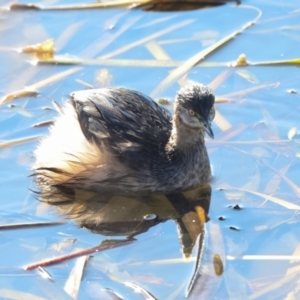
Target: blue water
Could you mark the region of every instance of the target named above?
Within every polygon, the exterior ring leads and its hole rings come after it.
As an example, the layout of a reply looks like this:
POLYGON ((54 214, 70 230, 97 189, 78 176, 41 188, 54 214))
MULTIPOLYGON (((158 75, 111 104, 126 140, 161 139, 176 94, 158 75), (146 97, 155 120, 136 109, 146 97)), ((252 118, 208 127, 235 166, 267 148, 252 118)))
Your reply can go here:
MULTIPOLYGON (((250 66, 231 70, 231 75, 216 88, 216 97, 230 99, 229 103, 215 105, 222 115, 236 131, 244 125, 245 129, 217 145, 208 140, 207 145, 214 174, 208 224, 213 224, 219 228, 221 235, 207 229, 209 242, 204 246, 209 255, 224 252, 225 273, 220 277, 214 276, 204 285, 213 287, 207 295, 212 299, 246 299, 251 295, 256 299, 283 299, 296 286, 296 277, 291 276, 286 282, 282 281, 290 269, 299 263, 288 260, 241 260, 242 255, 296 255, 299 242, 298 211, 239 189, 270 195, 299 206, 299 143, 286 140, 291 127, 299 127, 299 69, 296 65, 250 66), (254 84, 238 74, 241 69, 258 79, 254 84), (265 85, 252 93, 229 94, 265 85), (229 207, 238 203, 244 209, 236 211, 229 207), (264 163, 284 173, 279 176, 264 163), (237 260, 232 261, 226 256, 237 256, 237 260), (281 144, 271 143, 276 137, 281 144), (232 187, 232 191, 219 189, 232 187), (221 215, 227 220, 219 221, 221 215), (292 88, 296 94, 289 93, 292 88)), ((56 54, 92 58, 97 58, 186 20, 194 20, 190 24, 154 39, 174 61, 185 61, 209 45, 237 30, 257 16, 257 10, 230 4, 214 8, 181 12, 147 12, 140 10, 113 9, 76 11, 17 11, 0 13, 0 61, 0 97, 76 66, 46 65, 33 66, 29 55, 16 53, 16 48, 41 42, 51 37, 61 42, 56 54), (107 41, 129 22, 134 22, 131 26, 105 47, 107 41), (72 24, 78 24, 73 33, 60 38, 72 24), (171 16, 163 22, 152 22, 171 16), (198 35, 203 38, 191 39, 198 35)), ((125 281, 136 283, 159 299, 182 299, 195 263, 168 263, 168 259, 182 259, 183 247, 178 225, 168 203, 148 210, 162 216, 164 221, 148 227, 136 236, 133 244, 93 255, 87 263, 79 294, 79 299, 109 299, 106 288, 117 292, 125 299, 144 299, 142 295, 125 285, 125 281), (157 260, 162 261, 161 265, 150 263, 157 260)), ((65 224, 55 226, 8 230, 0 230, 0 297, 4 289, 30 293, 49 299, 69 299, 63 288, 75 260, 45 268, 55 278, 54 282, 44 280, 34 271, 29 272, 21 269, 24 265, 49 257, 71 252, 79 248, 90 248, 107 239, 125 239, 124 235, 117 231, 114 236, 91 232, 68 220, 65 224), (69 239, 77 240, 61 251, 54 247, 69 239)), ((150 94, 171 71, 171 67, 137 67, 82 65, 82 69, 69 76, 38 89, 37 97, 24 97, 0 106, 0 142, 46 134, 48 128, 32 128, 34 124, 54 119, 56 114, 50 99, 62 104, 70 92, 86 88, 77 79, 97 86, 96 73, 101 69, 107 69, 112 78, 110 85, 128 87, 150 94), (10 108, 12 103, 18 108, 10 108)), ((295 0, 286 4, 281 1, 247 1, 243 3, 257 7, 264 13, 257 23, 205 58, 204 63, 225 63, 220 66, 196 66, 188 72, 188 79, 208 84, 227 68, 225 64, 234 61, 244 52, 250 62, 280 61, 299 57, 299 3, 295 0)), ((37 201, 31 176, 32 155, 38 141, 0 149, 0 207, 2 224, 46 220, 64 220, 57 208, 49 207, 37 201)), ((152 60, 156 59, 143 44, 117 55, 112 59, 152 60)), ((170 87, 160 91, 158 97, 173 99, 180 85, 175 81, 170 87)), ((215 142, 220 141, 228 133, 214 123, 215 142)), ((293 290, 294 299, 300 298, 299 292, 293 290)), ((138 217, 134 210, 130 218, 138 217)), ((210 260, 207 268, 214 269, 210 260)))

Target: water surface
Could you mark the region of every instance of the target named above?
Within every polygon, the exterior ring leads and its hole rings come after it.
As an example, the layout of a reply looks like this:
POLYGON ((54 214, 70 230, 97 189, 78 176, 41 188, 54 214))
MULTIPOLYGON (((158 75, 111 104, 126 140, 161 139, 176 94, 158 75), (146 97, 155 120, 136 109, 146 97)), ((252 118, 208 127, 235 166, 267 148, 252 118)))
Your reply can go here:
MULTIPOLYGON (((0 45, 0 97, 5 96, 50 78, 48 83, 37 85, 38 94, 9 101, 0 106, 0 207, 2 224, 54 221, 65 221, 59 225, 6 229, 1 229, 0 246, 0 296, 21 299, 27 293, 47 299, 69 299, 65 284, 75 264, 75 259, 45 267, 53 280, 44 279, 37 270, 25 271, 23 267, 41 260, 96 246, 105 241, 132 241, 132 243, 109 250, 92 254, 85 266, 78 295, 79 299, 149 299, 150 295, 158 299, 183 299, 192 278, 198 253, 203 253, 200 269, 191 296, 197 299, 199 292, 204 299, 283 299, 288 296, 299 297, 298 277, 299 263, 299 117, 299 69, 297 65, 284 63, 299 56, 299 5, 297 0, 284 4, 280 1, 248 1, 244 3, 255 8, 230 4, 208 9, 178 12, 156 12, 121 8, 100 10, 48 11, 34 11, 28 10, 1 12, 0 45), (3 143, 46 134, 48 126, 32 127, 39 123, 53 120, 57 114, 50 100, 62 103, 70 92, 93 86, 123 86, 172 101, 180 85, 190 80, 212 85, 218 98, 226 102, 215 104, 219 114, 213 126, 215 139, 206 141, 214 173, 214 179, 211 184, 211 196, 207 191, 194 204, 192 196, 180 195, 173 197, 124 198, 110 197, 103 201, 86 202, 98 196, 77 194, 77 204, 66 206, 50 206, 37 201, 31 176, 32 155, 38 140, 17 145, 3 143), (255 19, 259 13, 258 8, 263 13, 257 22, 189 70, 183 81, 174 80, 157 91, 157 86, 177 67, 201 51, 255 19), (15 49, 42 42, 49 38, 54 38, 56 54, 65 58, 90 59, 79 65, 44 64, 34 65, 31 55, 19 53, 15 49), (283 62, 278 65, 267 64, 234 68, 227 67, 243 52, 250 63, 283 62), (99 218, 98 203, 101 209, 105 206, 107 219, 99 218), (194 209, 202 205, 205 218, 201 219, 194 209), (55 80, 50 77, 66 71, 70 73, 55 80), (86 223, 81 216, 91 216, 86 223), (196 239, 201 232, 203 239, 196 239), (93 224, 92 210, 96 219, 93 224), (144 291, 136 292, 137 286, 144 291)), ((68 4, 72 1, 44 1, 44 5, 68 4)), ((3 6, 9 5, 9 1, 2 1, 3 6)))

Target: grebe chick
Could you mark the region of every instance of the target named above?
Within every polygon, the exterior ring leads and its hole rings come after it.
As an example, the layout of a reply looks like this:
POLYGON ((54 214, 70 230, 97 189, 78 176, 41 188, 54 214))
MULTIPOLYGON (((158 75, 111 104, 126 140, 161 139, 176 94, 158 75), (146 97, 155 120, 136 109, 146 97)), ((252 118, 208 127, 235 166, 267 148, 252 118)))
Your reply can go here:
POLYGON ((74 92, 62 108, 60 115, 50 129, 50 134, 41 141, 34 154, 36 159, 33 169, 36 183, 42 189, 48 187, 65 187, 117 193, 143 193, 156 192, 169 193, 185 190, 207 183, 211 177, 210 164, 204 141, 205 132, 213 138, 211 123, 215 115, 214 104, 214 96, 210 87, 195 83, 180 89, 176 96, 174 107, 174 114, 173 118, 167 110, 142 93, 124 88, 105 88, 74 92))

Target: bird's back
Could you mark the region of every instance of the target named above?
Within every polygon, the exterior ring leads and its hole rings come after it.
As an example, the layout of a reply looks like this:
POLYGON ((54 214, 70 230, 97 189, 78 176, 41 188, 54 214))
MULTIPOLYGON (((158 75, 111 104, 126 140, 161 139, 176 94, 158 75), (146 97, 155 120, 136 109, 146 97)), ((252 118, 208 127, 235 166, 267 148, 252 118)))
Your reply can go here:
POLYGON ((104 89, 99 89, 75 92, 71 94, 71 103, 76 111, 82 131, 88 141, 97 145, 100 151, 104 150, 112 155, 117 160, 133 170, 138 171, 151 168, 153 164, 165 159, 165 147, 170 137, 172 127, 171 118, 171 114, 165 109, 154 101, 149 97, 139 92, 122 88, 108 88, 104 89))

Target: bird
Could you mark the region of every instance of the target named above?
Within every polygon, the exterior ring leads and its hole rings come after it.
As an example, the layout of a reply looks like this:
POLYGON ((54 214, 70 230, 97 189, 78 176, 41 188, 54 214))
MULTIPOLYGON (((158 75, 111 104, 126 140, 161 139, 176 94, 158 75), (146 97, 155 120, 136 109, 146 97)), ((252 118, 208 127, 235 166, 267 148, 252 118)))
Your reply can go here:
POLYGON ((67 188, 88 190, 106 193, 133 194, 163 193, 168 194, 191 189, 209 182, 211 177, 211 167, 205 143, 205 132, 213 139, 212 122, 215 115, 214 101, 215 97, 211 88, 205 85, 194 82, 183 87, 177 92, 174 103, 174 116, 168 110, 143 93, 122 87, 113 87, 85 90, 73 92, 59 109, 60 113, 49 130, 49 134, 41 139, 34 153, 35 161, 32 168, 32 174, 35 179, 36 185, 42 189, 53 188, 67 188))

